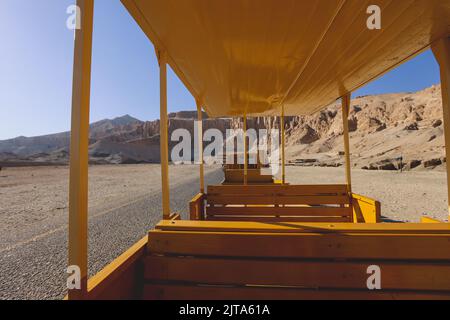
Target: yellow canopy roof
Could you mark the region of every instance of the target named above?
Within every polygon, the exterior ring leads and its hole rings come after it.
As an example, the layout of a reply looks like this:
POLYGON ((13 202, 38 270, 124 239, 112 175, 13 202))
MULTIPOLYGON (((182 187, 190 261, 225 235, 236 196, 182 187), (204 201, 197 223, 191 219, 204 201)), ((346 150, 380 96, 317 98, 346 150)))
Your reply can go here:
POLYGON ((212 117, 241 115, 246 111, 248 115, 279 115, 283 103, 286 115, 310 114, 323 108, 345 94, 355 90, 429 47, 432 42, 444 36, 450 36, 450 0, 234 0, 121 0, 125 6, 158 50, 166 51, 168 63, 194 96, 202 101, 205 110, 212 117), (375 3, 382 9, 382 30, 369 30, 366 23, 369 16, 366 9, 375 3))

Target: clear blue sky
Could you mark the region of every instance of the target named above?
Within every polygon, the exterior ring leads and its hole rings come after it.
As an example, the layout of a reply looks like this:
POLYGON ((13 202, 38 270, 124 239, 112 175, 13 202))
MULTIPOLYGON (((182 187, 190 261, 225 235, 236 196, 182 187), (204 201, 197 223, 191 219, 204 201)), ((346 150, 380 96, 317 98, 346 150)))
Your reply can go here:
MULTIPOLYGON (((67 9, 75 0, 0 0, 0 37, 2 45, 0 49, 0 140, 22 135, 29 136, 65 131, 70 128, 70 115, 73 49, 73 32, 66 29, 67 9)), ((158 68, 152 44, 146 38, 118 0, 96 0, 95 5, 91 113, 91 121, 99 120, 129 114, 142 120, 151 120, 159 117, 159 97, 158 68)), ((438 67, 431 53, 427 52, 417 58, 355 93, 359 95, 406 91, 415 91, 439 83, 438 67)), ((195 109, 194 100, 171 70, 169 76, 169 111, 195 109)))

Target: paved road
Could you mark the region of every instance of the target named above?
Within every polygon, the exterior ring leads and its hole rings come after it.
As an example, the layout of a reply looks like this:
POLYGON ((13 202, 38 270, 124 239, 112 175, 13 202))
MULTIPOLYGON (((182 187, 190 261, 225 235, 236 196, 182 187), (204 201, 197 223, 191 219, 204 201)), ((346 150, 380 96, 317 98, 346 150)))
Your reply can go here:
MULTIPOLYGON (((66 279, 65 270, 67 266, 67 228, 63 226, 36 238, 25 241, 0 253, 0 299, 62 299, 66 293, 65 287, 66 279)), ((113 209, 105 214, 89 219, 89 275, 95 274, 147 233, 161 218, 161 194, 151 194, 147 198, 135 200, 120 208, 113 209)), ((188 207, 187 203, 198 191, 198 182, 195 178, 190 181, 171 190, 171 210, 182 213, 183 218, 187 218, 188 207)), ((223 177, 222 171, 218 169, 205 176, 207 184, 218 184, 223 177)))

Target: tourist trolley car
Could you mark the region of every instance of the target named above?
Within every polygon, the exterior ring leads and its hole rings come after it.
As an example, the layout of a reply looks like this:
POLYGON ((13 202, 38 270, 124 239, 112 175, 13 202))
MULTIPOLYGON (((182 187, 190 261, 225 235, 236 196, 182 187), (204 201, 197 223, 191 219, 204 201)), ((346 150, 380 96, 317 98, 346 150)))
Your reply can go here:
MULTIPOLYGON (((125 7, 154 45, 160 66, 161 162, 163 205, 162 220, 147 235, 92 278, 88 279, 87 242, 88 202, 88 150, 91 61, 94 0, 76 0, 81 12, 81 28, 76 30, 74 66, 70 166, 69 264, 81 267, 82 283, 81 290, 68 290, 69 299, 450 299, 450 224, 425 218, 419 223, 381 223, 380 202, 352 193, 348 121, 351 93, 427 49, 432 49, 440 65, 447 156, 450 154, 450 0, 247 0, 121 0, 125 7), (247 117, 262 116, 288 116, 310 114, 320 110, 338 99, 342 99, 346 181, 341 185, 294 185, 286 183, 282 151, 282 181, 267 183, 251 183, 247 160, 241 169, 243 182, 204 186, 203 164, 199 164, 200 192, 190 203, 190 220, 183 220, 169 208, 167 89, 167 64, 171 67, 197 101, 199 121, 203 110, 211 117, 241 117, 245 126, 247 117), (371 288, 367 284, 369 266, 378 266, 381 273, 381 288, 371 288)), ((282 143, 284 151, 284 125, 282 125, 282 143)))

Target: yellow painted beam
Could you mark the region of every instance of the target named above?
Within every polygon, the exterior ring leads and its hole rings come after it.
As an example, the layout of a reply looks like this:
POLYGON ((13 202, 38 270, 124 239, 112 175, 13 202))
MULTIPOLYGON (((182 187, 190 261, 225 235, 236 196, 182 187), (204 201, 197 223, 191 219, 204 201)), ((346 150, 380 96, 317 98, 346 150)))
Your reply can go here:
POLYGON ((149 251, 154 254, 177 254, 181 256, 222 256, 252 258, 282 258, 320 259, 409 260, 450 260, 450 250, 448 250, 448 244, 450 240, 450 234, 417 234, 412 231, 401 234, 383 232, 379 233, 368 233, 351 232, 341 233, 322 230, 312 230, 308 232, 288 233, 272 232, 268 233, 252 232, 219 232, 171 231, 151 230, 149 234, 149 251))
POLYGON ((206 196, 204 193, 200 193, 197 195, 189 202, 190 220, 204 220, 205 202, 206 196))
POLYGON ((77 0, 77 5, 80 9, 81 15, 81 22, 80 29, 75 30, 74 62, 73 69, 72 107, 71 126, 70 165, 69 208, 69 266, 79 266, 81 273, 81 290, 69 290, 68 296, 69 300, 86 298, 87 288, 88 266, 87 244, 88 220, 88 168, 89 120, 91 73, 92 40, 94 0, 77 0))
POLYGON ((169 172, 168 147, 168 128, 167 105, 167 67, 166 52, 158 51, 159 64, 160 68, 160 143, 161 165, 162 193, 163 219, 168 220, 170 219, 170 205, 169 172))
POLYGON ((351 100, 351 94, 349 93, 342 97, 342 108, 343 130, 344 143, 345 153, 345 161, 346 179, 349 195, 352 191, 351 170, 350 147, 348 120, 350 106, 351 100))
POLYGON ((201 104, 199 100, 196 100, 198 117, 198 137, 199 167, 200 190, 200 193, 204 193, 205 189, 204 178, 204 169, 203 148, 203 125, 202 108, 201 104))
POLYGON ((382 223, 381 217, 382 219, 381 212, 381 204, 380 202, 370 198, 355 194, 351 194, 351 205, 353 212, 353 219, 355 223, 382 223))
POLYGON ((326 223, 304 223, 294 222, 287 224, 270 224, 258 222, 251 222, 193 221, 183 221, 173 223, 169 221, 162 221, 156 225, 156 230, 172 231, 213 232, 226 233, 230 232, 265 233, 263 234, 274 233, 335 233, 344 234, 348 233, 363 234, 367 233, 383 235, 388 234, 410 234, 418 237, 424 235, 433 235, 437 237, 441 235, 450 235, 450 225, 446 223, 436 224, 408 223, 378 223, 370 224, 338 223, 334 224, 326 223))
POLYGON ((247 116, 245 112, 244 114, 243 120, 244 142, 244 185, 247 185, 248 183, 248 144, 247 137, 248 139, 247 132, 247 116))
POLYGON ((428 224, 430 223, 435 224, 445 223, 441 221, 430 217, 426 217, 424 216, 422 217, 421 218, 421 223, 428 224))
POLYGON ((447 162, 447 178, 448 196, 449 216, 450 214, 450 146, 450 38, 442 38, 433 45, 432 49, 437 60, 440 66, 441 84, 442 96, 443 112, 444 116, 445 138, 446 150, 447 162))
POLYGON ((285 184, 286 182, 285 160, 285 122, 284 105, 282 106, 281 123, 281 130, 282 150, 281 157, 282 163, 282 184, 285 184))

